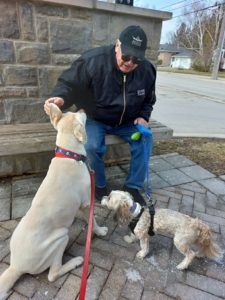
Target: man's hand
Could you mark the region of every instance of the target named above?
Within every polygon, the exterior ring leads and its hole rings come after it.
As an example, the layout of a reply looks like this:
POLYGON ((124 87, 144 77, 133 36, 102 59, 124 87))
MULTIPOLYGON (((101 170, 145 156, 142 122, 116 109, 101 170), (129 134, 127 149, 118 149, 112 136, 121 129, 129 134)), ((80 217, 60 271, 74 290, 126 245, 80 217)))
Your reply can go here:
POLYGON ((147 128, 149 127, 148 122, 144 119, 140 117, 136 119, 135 118, 134 124, 136 124, 134 125, 139 124, 147 128))
POLYGON ((55 104, 59 107, 60 107, 64 104, 64 100, 62 98, 58 97, 52 97, 46 100, 44 105, 44 109, 47 115, 51 114, 50 113, 50 109, 49 107, 50 103, 54 103, 55 104))

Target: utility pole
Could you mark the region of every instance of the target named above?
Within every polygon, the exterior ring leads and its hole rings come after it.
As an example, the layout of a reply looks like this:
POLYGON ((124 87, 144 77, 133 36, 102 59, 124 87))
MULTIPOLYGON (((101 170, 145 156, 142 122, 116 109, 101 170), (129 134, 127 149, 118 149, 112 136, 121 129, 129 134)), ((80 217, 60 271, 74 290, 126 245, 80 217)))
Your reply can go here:
POLYGON ((221 57, 222 49, 224 44, 225 32, 225 11, 223 7, 222 8, 223 17, 221 26, 220 31, 217 47, 217 49, 215 51, 214 61, 213 65, 212 76, 211 78, 215 80, 219 79, 218 78, 218 73, 221 57))

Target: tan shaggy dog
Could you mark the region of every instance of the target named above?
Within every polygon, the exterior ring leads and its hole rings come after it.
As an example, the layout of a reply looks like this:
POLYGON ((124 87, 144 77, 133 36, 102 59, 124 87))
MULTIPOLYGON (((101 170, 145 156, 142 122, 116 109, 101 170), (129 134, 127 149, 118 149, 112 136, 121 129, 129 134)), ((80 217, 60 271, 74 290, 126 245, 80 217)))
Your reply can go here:
MULTIPOLYGON (((6 299, 16 280, 24 273, 37 274, 42 272, 49 268, 48 280, 53 281, 83 263, 83 257, 74 257, 62 266, 62 258, 69 239, 68 233, 68 229, 73 222, 78 210, 82 212, 85 219, 88 219, 90 199, 90 175, 87 166, 83 161, 79 161, 69 158, 63 158, 55 157, 52 160, 47 174, 36 194, 29 210, 19 223, 12 236, 10 244, 11 255, 10 266, 3 273, 0 278, 0 299, 6 299)), ((56 105, 50 103, 50 119, 57 132, 56 145, 72 152, 86 156, 84 145, 86 139, 85 125, 86 119, 86 114, 78 112, 76 113, 69 112, 64 114, 56 105)), ((93 231, 100 236, 106 235, 108 230, 107 227, 99 227, 94 220, 93 231)))
MULTIPOLYGON (((174 244, 176 247, 185 257, 181 263, 177 267, 177 269, 182 270, 188 268, 195 256, 201 257, 204 256, 216 259, 222 258, 222 252, 220 248, 213 240, 209 227, 200 220, 196 218, 194 219, 187 215, 168 209, 156 209, 154 220, 154 231, 157 233, 174 235, 174 244)), ((142 208, 139 203, 135 202, 132 197, 128 192, 120 191, 112 191, 109 196, 103 197, 101 204, 116 212, 115 215, 115 219, 121 224, 129 224, 131 220, 132 220, 140 214, 142 208)), ((149 242, 150 238, 148 233, 150 225, 150 218, 149 209, 145 207, 134 229, 134 233, 124 237, 125 242, 131 243, 136 240, 140 240, 140 244, 141 250, 135 255, 139 258, 144 258, 149 252, 149 242)))

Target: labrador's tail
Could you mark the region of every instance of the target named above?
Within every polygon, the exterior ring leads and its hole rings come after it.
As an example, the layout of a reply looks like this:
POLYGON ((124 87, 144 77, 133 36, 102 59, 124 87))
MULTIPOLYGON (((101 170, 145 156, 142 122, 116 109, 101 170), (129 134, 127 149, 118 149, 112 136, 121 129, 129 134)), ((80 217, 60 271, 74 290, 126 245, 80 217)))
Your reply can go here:
POLYGON ((11 266, 9 266, 2 274, 0 277, 0 300, 3 300, 7 298, 11 289, 15 283, 23 273, 20 272, 15 269, 11 266))

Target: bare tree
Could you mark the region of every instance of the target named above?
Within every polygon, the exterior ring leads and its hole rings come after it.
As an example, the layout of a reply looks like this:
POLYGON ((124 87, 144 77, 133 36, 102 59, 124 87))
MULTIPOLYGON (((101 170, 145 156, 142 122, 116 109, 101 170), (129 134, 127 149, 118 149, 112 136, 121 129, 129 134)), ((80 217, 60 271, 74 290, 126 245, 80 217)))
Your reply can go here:
POLYGON ((185 47, 186 48, 193 49, 196 53, 193 66, 196 68, 208 71, 210 68, 212 61, 214 49, 216 48, 222 17, 221 9, 225 8, 216 1, 214 5, 210 5, 205 2, 193 2, 189 7, 184 9, 182 18, 180 21, 180 25, 176 32, 171 39, 174 44, 185 47))

